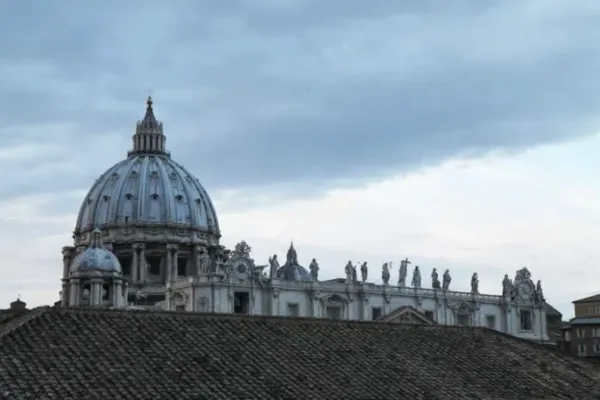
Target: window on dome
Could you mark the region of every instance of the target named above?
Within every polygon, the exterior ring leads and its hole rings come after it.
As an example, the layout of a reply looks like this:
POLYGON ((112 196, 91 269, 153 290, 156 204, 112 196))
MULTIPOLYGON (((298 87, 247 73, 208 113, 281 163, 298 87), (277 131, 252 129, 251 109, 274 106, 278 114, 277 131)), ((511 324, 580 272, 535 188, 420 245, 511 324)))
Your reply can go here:
POLYGON ((109 299, 110 292, 110 288, 108 284, 106 284, 102 286, 102 300, 104 301, 108 301, 109 299))
POLYGON ((117 257, 119 258, 118 259, 122 269, 123 275, 127 276, 131 275, 132 261, 132 257, 128 255, 121 255, 117 257))
POLYGON ((91 287, 89 283, 87 283, 83 285, 81 295, 81 304, 84 305, 88 305, 90 300, 91 292, 91 287))
POLYGON ((178 257, 177 262, 177 275, 180 276, 187 276, 187 264, 188 260, 187 257, 178 257))
POLYGON ((161 269, 161 257, 159 256, 149 256, 148 255, 147 260, 149 267, 148 271, 150 275, 160 275, 161 269))

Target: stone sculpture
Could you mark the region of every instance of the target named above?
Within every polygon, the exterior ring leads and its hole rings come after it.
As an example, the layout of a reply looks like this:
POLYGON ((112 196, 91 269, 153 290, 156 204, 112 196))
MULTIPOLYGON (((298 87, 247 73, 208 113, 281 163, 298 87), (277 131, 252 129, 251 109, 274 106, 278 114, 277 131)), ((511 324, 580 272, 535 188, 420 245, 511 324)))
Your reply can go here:
POLYGON ((543 288, 542 290, 541 280, 538 280, 536 286, 535 297, 536 303, 541 304, 545 303, 545 298, 543 294, 543 288))
POLYGON ((402 287, 406 286, 407 270, 408 266, 411 262, 406 258, 406 259, 401 261, 400 264, 399 273, 398 286, 402 287))
POLYGON ((277 271, 280 267, 279 263, 277 259, 277 254, 274 254, 274 255, 270 257, 268 261, 269 261, 270 268, 269 275, 271 279, 277 278, 276 277, 277 271))
POLYGON ((480 293, 479 292, 478 289, 479 282, 477 273, 475 273, 472 275, 471 282, 471 293, 476 294, 480 293))
POLYGON ((415 266, 413 273, 411 284, 415 289, 417 288, 421 288, 421 274, 419 268, 419 266, 415 266))
POLYGON ((448 269, 446 269, 443 275, 443 279, 442 288, 444 290, 449 290, 449 286, 451 282, 451 277, 448 269))
POLYGON ((511 296, 511 295, 513 291, 513 285, 512 281, 508 276, 508 274, 505 274, 505 276, 502 282, 502 286, 503 290, 502 289, 503 296, 511 296))
POLYGON ((368 274, 368 268, 367 263, 366 261, 362 263, 360 268, 361 272, 361 276, 362 282, 366 282, 368 274))
POLYGON ((345 267, 346 281, 347 282, 351 282, 353 277, 353 272, 354 268, 351 261, 348 261, 348 262, 345 267))
POLYGON ((206 251, 200 251, 199 255, 198 253, 198 258, 199 272, 205 274, 210 272, 210 269, 211 259, 209 255, 206 251))
POLYGON ((389 285, 390 276, 389 263, 387 262, 383 264, 382 269, 382 280, 384 284, 385 285, 389 285))
POLYGON ((441 287, 438 275, 436 268, 433 268, 431 276, 432 280, 432 288, 435 289, 440 289, 441 287))
POLYGON ((311 280, 316 281, 318 281, 319 266, 315 258, 313 258, 309 266, 311 280))

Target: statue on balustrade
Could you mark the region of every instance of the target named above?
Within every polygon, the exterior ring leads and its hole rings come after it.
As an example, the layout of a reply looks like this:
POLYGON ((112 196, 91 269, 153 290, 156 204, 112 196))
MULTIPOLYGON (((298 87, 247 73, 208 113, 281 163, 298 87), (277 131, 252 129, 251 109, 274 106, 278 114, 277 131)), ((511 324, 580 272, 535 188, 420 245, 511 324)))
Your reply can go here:
POLYGON ((438 275, 436 268, 433 268, 432 275, 431 273, 432 284, 432 288, 435 289, 440 289, 441 287, 438 275))
POLYGON ((479 292, 478 288, 479 286, 479 282, 478 275, 477 273, 473 273, 471 280, 471 293, 476 294, 480 293, 479 292))
POLYGON ((541 282, 541 280, 538 280, 536 285, 535 294, 535 300, 537 304, 541 304, 545 303, 545 299, 543 293, 541 282))
POLYGON ((408 264, 412 263, 406 258, 406 259, 401 261, 399 271, 398 286, 402 287, 406 286, 406 283, 408 264))
POLYGON ((389 285, 390 275, 389 263, 387 262, 385 262, 382 267, 382 280, 384 284, 385 285, 389 285))
POLYGON ((352 280, 353 282, 357 282, 358 281, 357 274, 357 269, 356 265, 352 265, 352 280))
POLYGON ((510 296, 512 297, 514 290, 514 286, 512 281, 506 273, 505 276, 502 282, 502 289, 503 287, 502 293, 503 297, 510 296))
POLYGON ((446 291, 449 290, 449 286, 451 282, 451 277, 449 271, 449 269, 446 269, 443 275, 443 278, 442 289, 446 291))
POLYGON ((368 268, 367 263, 366 261, 362 263, 360 268, 361 272, 361 276, 362 282, 366 282, 368 274, 368 268))
POLYGON ((419 268, 419 266, 415 266, 413 273, 411 284, 415 289, 420 288, 421 288, 421 274, 419 268))
POLYGON ((269 257, 269 264, 270 266, 269 275, 271 279, 275 279, 276 277, 277 272, 280 267, 277 257, 277 254, 272 255, 274 256, 269 257))
POLYGON ((315 258, 313 258, 309 266, 311 280, 316 281, 318 281, 319 266, 315 258))
POLYGON ((351 261, 348 261, 348 262, 345 267, 346 281, 347 283, 352 281, 353 279, 353 274, 354 268, 351 261))

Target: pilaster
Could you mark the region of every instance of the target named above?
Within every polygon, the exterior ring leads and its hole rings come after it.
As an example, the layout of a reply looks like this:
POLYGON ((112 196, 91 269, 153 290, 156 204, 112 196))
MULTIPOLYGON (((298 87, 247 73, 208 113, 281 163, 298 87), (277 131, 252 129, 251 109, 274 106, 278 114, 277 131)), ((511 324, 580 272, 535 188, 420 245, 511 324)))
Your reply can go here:
POLYGON ((70 287, 69 296, 70 297, 69 302, 69 306, 73 307, 79 305, 80 303, 81 292, 80 287, 80 279, 78 278, 71 278, 69 283, 70 287))
POLYGON ((139 256, 138 254, 139 248, 135 243, 132 247, 133 252, 133 256, 131 272, 131 281, 135 283, 139 281, 139 256))
POLYGON ((147 276, 148 271, 146 263, 145 250, 145 244, 141 243, 142 244, 137 244, 137 248, 139 249, 138 262, 139 273, 138 276, 139 280, 141 283, 145 283, 148 277, 147 276))
POLYGON ((165 273, 165 277, 164 277, 166 282, 170 282, 172 279, 172 255, 171 246, 167 245, 166 251, 167 255, 166 268, 165 273))
POLYGON ((62 282, 61 299, 61 307, 65 307, 68 305, 69 295, 69 287, 67 279, 62 278, 62 282))

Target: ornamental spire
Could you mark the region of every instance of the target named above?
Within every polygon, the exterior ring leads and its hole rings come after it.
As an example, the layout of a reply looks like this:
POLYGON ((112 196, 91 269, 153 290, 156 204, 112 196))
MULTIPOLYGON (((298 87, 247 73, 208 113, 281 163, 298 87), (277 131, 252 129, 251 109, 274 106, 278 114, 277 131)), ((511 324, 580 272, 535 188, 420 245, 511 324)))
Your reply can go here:
POLYGON ((166 138, 163 132, 163 124, 155 118, 153 107, 153 100, 151 96, 149 96, 146 102, 147 106, 145 115, 143 120, 137 122, 135 134, 133 136, 133 151, 129 151, 128 155, 135 154, 142 154, 146 153, 155 154, 168 154, 165 149, 166 138))

